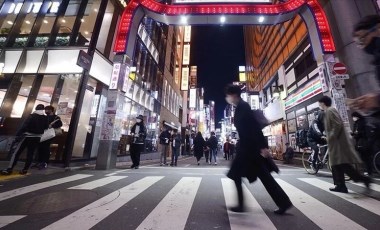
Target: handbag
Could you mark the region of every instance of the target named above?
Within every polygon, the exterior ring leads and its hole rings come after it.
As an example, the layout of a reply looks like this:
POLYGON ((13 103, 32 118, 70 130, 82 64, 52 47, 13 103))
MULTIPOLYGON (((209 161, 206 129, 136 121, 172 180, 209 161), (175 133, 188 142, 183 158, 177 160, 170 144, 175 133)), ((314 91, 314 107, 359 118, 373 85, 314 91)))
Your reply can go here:
MULTIPOLYGON (((63 134, 63 132, 61 128, 53 128, 55 133, 55 136, 59 136, 63 134)), ((51 126, 56 122, 60 120, 59 116, 58 118, 57 118, 52 122, 51 122, 49 126, 51 126)))
POLYGON ((41 137, 40 140, 40 142, 45 142, 43 141, 49 140, 55 137, 56 136, 55 129, 53 128, 49 128, 45 130, 44 131, 44 132, 41 137))

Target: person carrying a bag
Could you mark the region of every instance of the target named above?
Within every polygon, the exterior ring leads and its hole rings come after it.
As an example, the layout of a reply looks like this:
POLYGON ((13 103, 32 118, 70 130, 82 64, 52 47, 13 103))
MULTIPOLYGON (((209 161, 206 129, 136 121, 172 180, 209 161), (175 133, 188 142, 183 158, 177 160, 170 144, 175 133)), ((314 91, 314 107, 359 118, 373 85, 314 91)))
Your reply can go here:
POLYGON ((32 163, 35 149, 37 148, 40 142, 41 135, 45 132, 43 131, 48 128, 48 122, 47 117, 44 113, 44 105, 38 104, 36 107, 34 112, 28 117, 19 130, 16 135, 16 139, 17 145, 15 148, 12 148, 11 159, 9 165, 9 167, 1 172, 2 175, 11 175, 16 164, 20 156, 26 147, 27 149, 27 157, 26 162, 24 168, 19 173, 23 175, 27 174, 29 168, 32 163))
MULTIPOLYGON (((41 170, 46 169, 49 161, 50 155, 50 146, 54 138, 53 136, 53 138, 40 142, 38 149, 38 155, 39 153, 38 159, 38 163, 31 168, 36 167, 41 170)), ((45 114, 47 115, 47 119, 49 124, 49 128, 60 129, 63 125, 63 124, 60 117, 55 114, 55 108, 52 106, 46 106, 45 109, 45 114)))

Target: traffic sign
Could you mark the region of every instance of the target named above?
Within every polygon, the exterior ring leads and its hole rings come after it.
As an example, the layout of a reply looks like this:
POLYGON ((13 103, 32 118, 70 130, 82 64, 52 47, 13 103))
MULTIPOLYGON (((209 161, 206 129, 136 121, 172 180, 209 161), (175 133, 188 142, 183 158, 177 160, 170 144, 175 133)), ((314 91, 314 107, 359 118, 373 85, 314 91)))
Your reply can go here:
POLYGON ((342 63, 338 63, 340 62, 336 63, 333 66, 333 70, 334 74, 339 75, 343 75, 347 73, 347 69, 345 65, 342 63))

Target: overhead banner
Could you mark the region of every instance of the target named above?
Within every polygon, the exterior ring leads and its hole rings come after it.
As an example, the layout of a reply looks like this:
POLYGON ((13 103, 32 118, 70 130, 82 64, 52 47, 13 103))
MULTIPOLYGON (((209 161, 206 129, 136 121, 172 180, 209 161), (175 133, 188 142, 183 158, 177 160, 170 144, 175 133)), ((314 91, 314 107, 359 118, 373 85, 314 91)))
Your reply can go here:
POLYGON ((189 65, 190 63, 190 45, 188 44, 186 45, 184 45, 183 50, 183 65, 189 65))
POLYGON ((190 89, 189 104, 189 108, 194 108, 195 110, 196 106, 196 89, 192 88, 194 89, 190 89))
POLYGON ((181 87, 182 92, 183 91, 187 91, 189 88, 189 69, 190 68, 186 67, 182 69, 181 87))
POLYGON ((191 66, 190 73, 190 88, 197 88, 197 66, 191 66))
POLYGON ((190 42, 191 40, 191 26, 185 26, 184 36, 184 40, 185 44, 186 42, 190 42))

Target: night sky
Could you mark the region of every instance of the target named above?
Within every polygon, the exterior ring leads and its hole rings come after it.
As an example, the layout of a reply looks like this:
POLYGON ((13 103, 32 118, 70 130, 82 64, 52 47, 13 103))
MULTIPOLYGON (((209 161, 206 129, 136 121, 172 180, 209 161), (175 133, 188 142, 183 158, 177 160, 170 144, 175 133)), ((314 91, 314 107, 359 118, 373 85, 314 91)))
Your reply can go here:
POLYGON ((238 66, 243 65, 245 66, 245 56, 243 30, 243 26, 227 26, 192 26, 192 36, 191 45, 190 64, 198 66, 198 87, 205 87, 205 104, 208 104, 208 100, 214 100, 216 104, 216 126, 219 127, 218 123, 223 117, 223 112, 226 105, 224 93, 224 88, 227 84, 238 80, 238 66))

